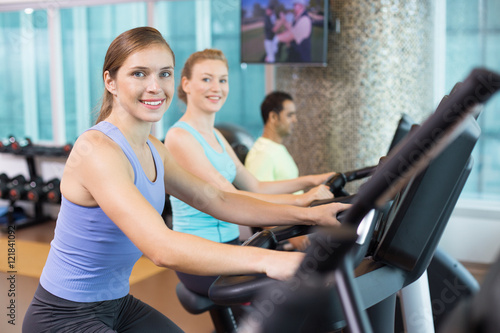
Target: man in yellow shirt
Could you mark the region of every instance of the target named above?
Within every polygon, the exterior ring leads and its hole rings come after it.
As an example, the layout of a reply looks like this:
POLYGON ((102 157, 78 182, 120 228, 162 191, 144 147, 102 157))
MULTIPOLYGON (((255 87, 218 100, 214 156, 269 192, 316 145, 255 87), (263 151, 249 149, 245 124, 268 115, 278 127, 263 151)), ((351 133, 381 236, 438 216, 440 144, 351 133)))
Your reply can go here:
MULTIPOLYGON (((257 139, 247 155, 245 161, 245 166, 259 181, 274 181, 290 179, 299 177, 299 171, 297 165, 285 146, 283 144, 283 140, 292 133, 293 128, 297 121, 296 114, 296 107, 290 94, 284 92, 276 91, 267 95, 261 105, 261 113, 264 124, 262 136, 257 139)), ((307 236, 302 236, 290 240, 290 242, 296 249, 303 250, 309 243, 307 236)))
POLYGON ((283 140, 292 133, 293 128, 297 121, 296 114, 296 107, 290 94, 284 92, 276 91, 267 95, 261 105, 261 113, 264 124, 262 136, 258 138, 246 156, 245 165, 248 170, 261 181, 276 181, 297 178, 299 175, 298 167, 286 148, 283 144, 283 140))

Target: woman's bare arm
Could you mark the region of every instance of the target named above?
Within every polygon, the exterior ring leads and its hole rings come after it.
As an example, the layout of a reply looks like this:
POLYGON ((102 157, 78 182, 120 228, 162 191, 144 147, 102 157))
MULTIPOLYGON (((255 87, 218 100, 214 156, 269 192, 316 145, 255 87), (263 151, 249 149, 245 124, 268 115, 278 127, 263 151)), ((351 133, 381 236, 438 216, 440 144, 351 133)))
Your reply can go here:
MULTIPOLYGON (((169 230, 161 216, 142 195, 134 184, 130 164, 118 145, 110 140, 98 134, 99 140, 88 136, 75 144, 72 160, 65 175, 64 195, 72 198, 77 205, 81 199, 89 203, 94 202, 101 207, 108 216, 143 253, 156 264, 185 272, 202 275, 254 273, 265 273, 271 277, 284 280, 292 275, 301 260, 302 256, 255 248, 249 248, 216 243, 194 236, 169 230), (78 155, 86 158, 76 159, 78 155)), ((172 186, 178 192, 190 196, 196 192, 191 186, 200 189, 205 184, 201 180, 197 180, 167 160, 172 158, 163 152, 167 173, 172 175, 166 178, 167 182, 178 176, 184 179, 172 186), (179 186, 187 186, 188 191, 183 191, 179 186)), ((215 206, 220 206, 217 200, 215 206)))

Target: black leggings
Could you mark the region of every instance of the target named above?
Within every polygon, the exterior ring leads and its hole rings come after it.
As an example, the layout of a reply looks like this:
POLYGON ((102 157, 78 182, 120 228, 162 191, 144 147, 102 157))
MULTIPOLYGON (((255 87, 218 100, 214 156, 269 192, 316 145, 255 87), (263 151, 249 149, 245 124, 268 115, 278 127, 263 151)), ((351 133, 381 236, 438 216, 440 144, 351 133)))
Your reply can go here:
MULTIPOLYGON (((202 276, 184 273, 180 272, 175 272, 180 280, 185 286, 188 289, 194 292, 203 296, 208 297, 208 290, 212 284, 219 276, 202 276)), ((241 245, 241 241, 237 238, 233 240, 223 244, 241 245)))
POLYGON ((169 319, 158 311, 129 294, 119 299, 106 301, 85 303, 69 301, 58 297, 50 293, 39 285, 25 316, 22 329, 22 333, 73 333, 80 332, 97 333, 120 332, 133 333, 146 332, 150 333, 163 332, 184 332, 169 319))

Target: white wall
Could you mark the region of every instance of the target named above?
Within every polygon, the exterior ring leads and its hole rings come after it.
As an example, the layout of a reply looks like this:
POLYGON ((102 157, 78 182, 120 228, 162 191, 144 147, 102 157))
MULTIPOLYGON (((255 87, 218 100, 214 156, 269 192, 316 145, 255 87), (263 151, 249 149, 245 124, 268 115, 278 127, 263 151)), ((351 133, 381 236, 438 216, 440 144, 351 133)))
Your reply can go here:
POLYGON ((500 204, 497 202, 475 201, 459 200, 447 226, 440 243, 440 247, 454 257, 461 261, 475 262, 480 263, 491 263, 496 260, 500 252, 500 204))

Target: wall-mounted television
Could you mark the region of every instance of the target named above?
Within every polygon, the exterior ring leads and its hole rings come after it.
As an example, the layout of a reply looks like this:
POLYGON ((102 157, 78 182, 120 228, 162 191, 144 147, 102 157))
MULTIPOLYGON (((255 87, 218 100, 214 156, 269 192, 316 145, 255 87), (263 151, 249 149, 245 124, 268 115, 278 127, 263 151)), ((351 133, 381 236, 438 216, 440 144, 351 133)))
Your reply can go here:
POLYGON ((329 0, 241 0, 241 62, 249 64, 292 64, 310 66, 326 66, 327 58, 329 7, 329 0))

